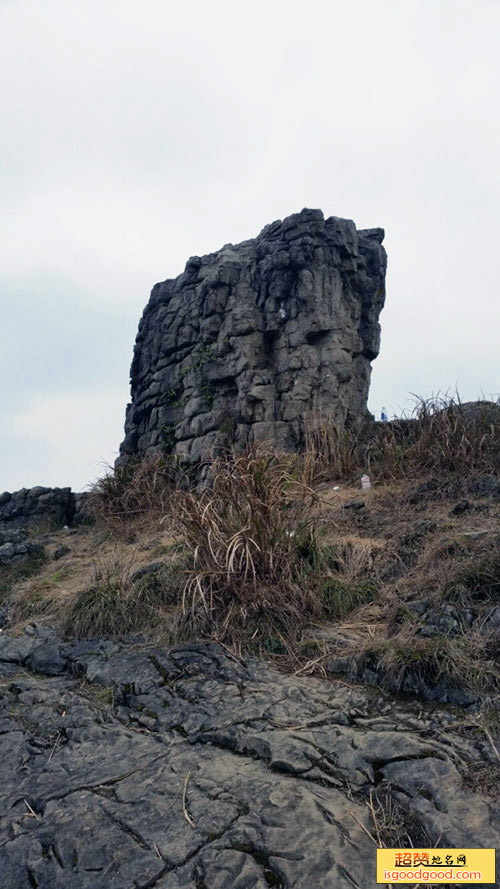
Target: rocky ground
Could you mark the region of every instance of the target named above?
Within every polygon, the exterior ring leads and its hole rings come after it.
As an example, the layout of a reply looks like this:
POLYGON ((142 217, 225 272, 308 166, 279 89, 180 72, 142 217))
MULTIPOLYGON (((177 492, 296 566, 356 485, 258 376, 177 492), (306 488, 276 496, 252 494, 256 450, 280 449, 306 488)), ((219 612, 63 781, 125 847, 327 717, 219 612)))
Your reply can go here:
POLYGON ((0 642, 1 821, 0 869, 3 889, 178 889, 286 889, 367 889, 375 886, 375 846, 429 845, 444 847, 495 847, 500 834, 499 759, 493 740, 482 731, 466 736, 457 727, 461 717, 450 708, 416 704, 344 681, 285 675, 256 659, 240 661, 213 644, 192 644, 172 650, 101 640, 62 643, 50 628, 31 624, 17 637, 2 630, 0 642))
POLYGON ((373 889, 377 848, 480 848, 500 846, 500 474, 496 471, 441 473, 377 481, 365 492, 348 478, 319 484, 314 507, 315 549, 298 547, 307 580, 321 595, 322 613, 304 612, 291 645, 284 645, 279 629, 264 622, 222 646, 209 642, 182 642, 185 579, 194 575, 192 558, 177 517, 160 509, 137 516, 131 506, 131 490, 108 490, 109 502, 92 524, 81 524, 82 501, 63 490, 39 488, 0 496, 0 889, 267 889, 373 889))

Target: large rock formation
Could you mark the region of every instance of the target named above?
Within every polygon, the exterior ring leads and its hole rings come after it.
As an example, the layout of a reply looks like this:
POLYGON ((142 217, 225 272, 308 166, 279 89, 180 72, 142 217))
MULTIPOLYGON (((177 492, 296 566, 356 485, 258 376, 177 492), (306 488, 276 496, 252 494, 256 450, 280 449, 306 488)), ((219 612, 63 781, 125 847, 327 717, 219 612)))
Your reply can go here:
POLYGON ((386 254, 382 246, 383 229, 357 231, 353 221, 332 217, 326 220, 320 210, 306 210, 265 227, 256 239, 223 247, 218 253, 190 258, 182 275, 155 286, 140 323, 131 371, 132 401, 127 410, 122 457, 161 449, 187 455, 194 461, 206 459, 221 445, 269 441, 288 450, 300 447, 304 439, 304 422, 311 411, 328 412, 339 423, 357 427, 367 416, 366 406, 372 361, 378 354, 380 331, 378 317, 384 303, 386 254))

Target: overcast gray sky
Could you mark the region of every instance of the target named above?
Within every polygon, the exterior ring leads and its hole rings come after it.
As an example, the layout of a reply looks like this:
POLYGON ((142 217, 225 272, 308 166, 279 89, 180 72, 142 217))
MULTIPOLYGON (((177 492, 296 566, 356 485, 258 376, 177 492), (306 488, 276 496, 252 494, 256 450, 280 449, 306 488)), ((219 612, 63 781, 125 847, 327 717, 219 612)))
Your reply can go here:
POLYGON ((0 491, 38 484, 83 487, 102 473, 103 461, 114 461, 122 435, 132 349, 139 319, 153 283, 180 274, 188 257, 257 235, 265 224, 308 206, 353 219, 358 227, 384 226, 389 260, 381 355, 374 363, 370 407, 400 414, 411 392, 424 396, 456 386, 466 399, 499 394, 498 351, 500 304, 498 289, 500 119, 500 0, 235 0, 4 0, 0 0, 0 102, 3 134, 0 146, 0 379, 0 491))

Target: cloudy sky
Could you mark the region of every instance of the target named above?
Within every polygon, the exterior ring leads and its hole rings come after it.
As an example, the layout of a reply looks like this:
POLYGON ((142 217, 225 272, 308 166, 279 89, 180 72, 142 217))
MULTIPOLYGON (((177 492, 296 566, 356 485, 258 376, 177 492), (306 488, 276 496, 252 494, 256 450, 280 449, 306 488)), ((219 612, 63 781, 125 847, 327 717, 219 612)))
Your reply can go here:
POLYGON ((0 379, 0 491, 38 484, 84 487, 114 460, 121 440, 131 358, 138 320, 154 283, 182 272, 186 259, 256 235, 266 223, 307 206, 353 219, 359 227, 384 226, 389 260, 381 355, 374 364, 370 408, 397 413, 409 406, 409 392, 425 396, 456 387, 466 399, 499 395, 498 351, 500 308, 498 285, 500 125, 498 95, 500 80, 500 0, 251 0, 47 0, 0 0, 0 103, 3 136, 0 145, 0 379))

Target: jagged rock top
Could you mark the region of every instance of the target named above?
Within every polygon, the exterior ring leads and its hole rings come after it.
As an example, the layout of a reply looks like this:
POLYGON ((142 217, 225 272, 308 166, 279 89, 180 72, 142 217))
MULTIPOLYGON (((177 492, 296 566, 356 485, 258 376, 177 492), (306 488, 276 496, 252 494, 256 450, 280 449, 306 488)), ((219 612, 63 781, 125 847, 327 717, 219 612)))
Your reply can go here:
POLYGON ((384 229, 357 230, 352 221, 332 216, 326 220, 320 210, 306 210, 265 226, 258 237, 236 245, 228 244, 216 253, 189 259, 180 277, 155 285, 139 326, 131 372, 132 401, 127 410, 122 456, 161 450, 184 454, 195 461, 207 459, 216 449, 231 443, 241 447, 250 442, 268 441, 287 449, 296 449, 303 444, 306 415, 312 411, 329 413, 339 422, 357 426, 365 419, 371 361, 378 355, 380 335, 378 316, 384 304, 386 257, 382 244, 384 229))

